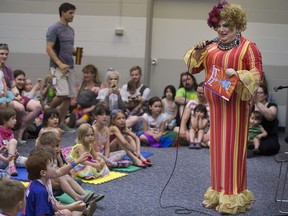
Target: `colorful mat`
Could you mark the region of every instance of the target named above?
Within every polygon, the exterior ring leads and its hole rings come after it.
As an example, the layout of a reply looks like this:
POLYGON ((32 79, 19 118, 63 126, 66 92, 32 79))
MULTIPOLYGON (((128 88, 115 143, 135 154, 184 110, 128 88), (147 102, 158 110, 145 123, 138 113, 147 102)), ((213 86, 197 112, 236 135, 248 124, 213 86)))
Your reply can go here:
POLYGON ((84 183, 96 184, 100 184, 108 182, 125 176, 128 174, 124 173, 123 173, 111 171, 107 176, 101 177, 100 177, 96 179, 87 180, 81 179, 84 183))
MULTIPOLYGON (((60 196, 56 196, 55 198, 60 202, 62 203, 60 204, 67 205, 75 202, 75 200, 67 194, 65 193, 60 196)), ((84 190, 89 193, 90 192, 92 191, 89 190, 84 190)))
POLYGON ((26 168, 22 167, 24 168, 16 168, 18 173, 18 176, 11 176, 12 179, 24 181, 29 181, 28 178, 28 174, 26 168))
MULTIPOLYGON (((141 151, 142 156, 145 158, 152 156, 154 154, 151 152, 147 152, 141 151)), ((131 160, 131 158, 130 157, 126 155, 123 159, 124 160, 131 160)))
POLYGON ((115 168, 111 169, 114 171, 125 172, 133 172, 141 169, 142 168, 132 165, 128 166, 130 167, 124 168, 115 168))

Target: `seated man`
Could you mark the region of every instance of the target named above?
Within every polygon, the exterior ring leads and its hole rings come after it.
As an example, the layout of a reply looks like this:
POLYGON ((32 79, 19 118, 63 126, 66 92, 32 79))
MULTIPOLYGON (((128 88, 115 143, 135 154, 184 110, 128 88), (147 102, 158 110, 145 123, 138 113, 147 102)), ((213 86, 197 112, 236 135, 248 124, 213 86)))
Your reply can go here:
POLYGON ((176 93, 175 100, 175 101, 179 108, 178 118, 178 126, 180 122, 180 120, 182 117, 183 112, 184 108, 189 101, 197 98, 196 90, 197 86, 197 82, 195 78, 191 73, 187 72, 182 72, 180 78, 180 82, 179 87, 176 93))
MULTIPOLYGON (((178 127, 174 128, 174 132, 179 132, 179 137, 183 139, 189 143, 190 141, 189 135, 190 123, 189 118, 193 115, 193 111, 195 107, 199 104, 202 104, 206 106, 208 117, 210 116, 210 111, 209 106, 204 93, 204 89, 203 82, 201 82, 198 86, 196 91, 198 96, 198 98, 196 99, 190 100, 187 104, 184 110, 181 120, 180 127, 178 127)), ((201 145, 204 147, 209 147, 209 142, 210 138, 209 134, 210 134, 209 130, 207 129, 203 139, 203 143, 201 145)))

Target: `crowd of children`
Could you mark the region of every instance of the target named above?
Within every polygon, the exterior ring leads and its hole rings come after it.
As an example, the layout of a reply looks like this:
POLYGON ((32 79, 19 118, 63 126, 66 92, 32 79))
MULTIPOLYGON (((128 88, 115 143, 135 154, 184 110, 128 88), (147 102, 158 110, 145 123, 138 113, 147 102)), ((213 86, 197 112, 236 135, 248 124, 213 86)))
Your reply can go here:
MULTIPOLYGON (((39 129, 35 143, 35 149, 29 154, 28 158, 20 155, 17 150, 18 143, 13 134, 13 129, 16 123, 16 111, 5 106, 6 101, 10 101, 4 80, 0 86, 7 97, 4 102, 0 101, 1 106, 0 115, 0 180, 0 212, 4 214, 9 211, 14 212, 20 211, 25 208, 27 215, 61 215, 65 214, 80 215, 92 215, 95 210, 97 202, 104 198, 103 194, 96 195, 92 192, 86 192, 77 181, 76 178, 93 179, 108 175, 111 169, 117 167, 128 167, 132 164, 141 168, 152 167, 151 159, 144 158, 141 153, 141 145, 156 147, 172 147, 179 132, 179 137, 183 137, 183 126, 186 131, 184 136, 190 149, 198 149, 204 146, 209 147, 206 136, 209 135, 209 108, 205 99, 204 90, 202 83, 196 89, 198 98, 189 100, 184 111, 184 123, 177 122, 179 111, 177 103, 175 102, 176 90, 173 85, 167 85, 164 90, 162 98, 154 97, 144 100, 134 80, 127 82, 127 92, 123 94, 124 107, 113 109, 109 106, 109 99, 96 100, 97 94, 105 86, 99 82, 96 94, 93 90, 93 103, 84 114, 88 116, 84 122, 76 120, 82 118, 80 111, 86 109, 84 105, 73 107, 65 122, 73 127, 77 127, 77 137, 75 144, 61 149, 61 138, 64 131, 59 127, 60 117, 59 111, 49 106, 55 95, 52 77, 48 75, 38 97, 36 92, 40 90, 41 79, 34 86, 29 78, 25 80, 25 86, 21 94, 32 99, 40 98, 43 110, 39 116, 40 124, 36 125, 39 129), (14 206, 2 206, 3 195, 1 187, 14 188, 20 192, 24 191, 23 186, 12 180, 4 180, 18 175, 16 167, 26 167, 30 183, 26 192, 26 207, 22 196, 14 200, 14 206), (63 206, 53 197, 65 192, 76 201, 69 206, 63 206), (134 124, 140 126, 141 130, 136 132, 132 129, 134 124), (132 161, 122 159, 127 155, 132 161), (166 137, 173 137, 168 142, 166 137), (175 127, 181 125, 180 129, 175 127)), ((249 133, 248 148, 253 149, 254 154, 258 153, 260 144, 259 140, 267 134, 261 125, 261 113, 256 111, 251 114, 249 133)), ((112 88, 118 87, 119 78, 112 71, 112 80, 107 76, 108 83, 113 82, 115 86, 107 88, 106 92, 113 94, 112 88)), ((89 92, 83 93, 83 100, 89 100, 89 92)), ((84 71, 93 70, 94 66, 89 64, 84 71)), ((87 85, 82 83, 81 87, 83 91, 87 85)), ((117 96, 121 91, 117 89, 117 96)))

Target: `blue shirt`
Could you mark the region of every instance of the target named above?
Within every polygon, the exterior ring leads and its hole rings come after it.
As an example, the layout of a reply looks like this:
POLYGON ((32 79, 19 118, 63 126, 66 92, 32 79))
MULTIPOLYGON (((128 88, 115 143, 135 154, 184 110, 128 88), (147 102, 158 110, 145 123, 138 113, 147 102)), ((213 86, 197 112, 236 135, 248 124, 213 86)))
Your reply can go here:
POLYGON ((36 180, 33 180, 28 187, 27 191, 26 192, 26 215, 29 216, 33 216, 44 215, 53 216, 54 212, 51 201, 49 198, 47 189, 46 188, 43 184, 36 180))

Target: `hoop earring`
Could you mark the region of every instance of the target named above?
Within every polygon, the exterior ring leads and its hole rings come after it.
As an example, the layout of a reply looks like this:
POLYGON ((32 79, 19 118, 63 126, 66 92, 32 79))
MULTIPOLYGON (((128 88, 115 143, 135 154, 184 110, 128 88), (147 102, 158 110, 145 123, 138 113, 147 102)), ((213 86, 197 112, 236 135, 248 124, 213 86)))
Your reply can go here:
POLYGON ((236 36, 236 44, 238 47, 241 43, 240 40, 241 36, 241 32, 239 31, 237 31, 236 36))

